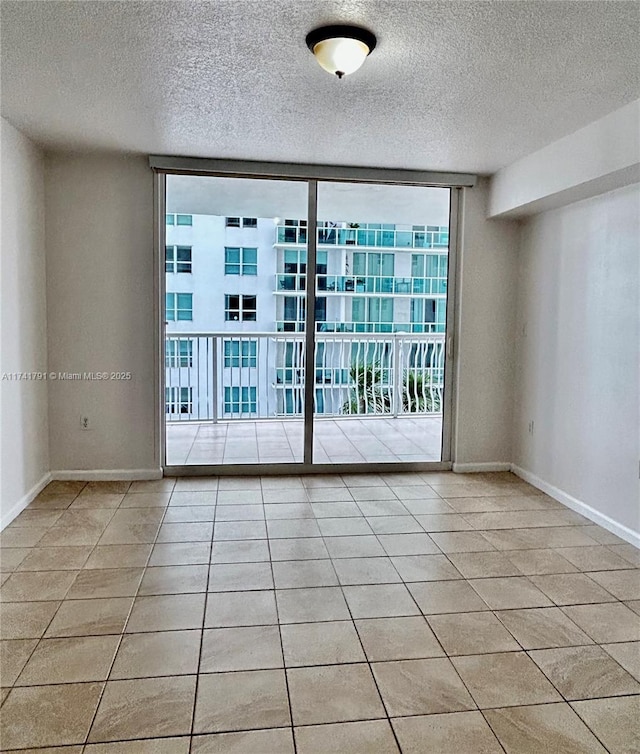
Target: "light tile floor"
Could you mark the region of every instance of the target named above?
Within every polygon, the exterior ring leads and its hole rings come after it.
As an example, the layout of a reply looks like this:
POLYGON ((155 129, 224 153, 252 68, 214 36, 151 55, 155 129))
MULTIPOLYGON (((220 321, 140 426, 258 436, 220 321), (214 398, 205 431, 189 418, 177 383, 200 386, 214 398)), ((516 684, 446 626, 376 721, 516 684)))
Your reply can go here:
POLYGON ((156 482, 53 483, 0 534, 1 748, 64 754, 424 754, 542 754, 630 754, 640 749, 640 590, 639 551, 509 474, 458 475, 434 473, 164 479, 156 482))
MULTIPOLYGON (((167 465, 205 464, 284 463, 302 462, 303 453, 303 424, 301 420, 265 420, 210 423, 171 423, 166 426, 167 465)), ((397 461, 440 461, 442 418, 433 416, 403 416, 395 419, 373 418, 315 419, 314 463, 371 463, 397 461)))

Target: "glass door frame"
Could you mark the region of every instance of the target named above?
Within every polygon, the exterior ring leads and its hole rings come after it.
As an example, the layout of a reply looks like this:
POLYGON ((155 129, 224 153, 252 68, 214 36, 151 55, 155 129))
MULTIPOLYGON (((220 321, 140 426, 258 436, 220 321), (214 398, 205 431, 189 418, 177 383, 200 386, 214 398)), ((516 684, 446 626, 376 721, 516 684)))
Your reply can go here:
POLYGON ((156 462, 166 476, 234 475, 258 475, 367 472, 372 468, 369 462, 334 464, 313 463, 315 384, 315 369, 305 366, 305 380, 303 461, 290 463, 167 465, 166 459, 165 368, 165 320, 163 307, 165 299, 164 253, 165 244, 166 176, 172 174, 295 181, 306 182, 308 191, 305 350, 305 360, 315 352, 316 334, 315 308, 316 284, 318 183, 327 182, 416 186, 449 189, 450 195, 444 386, 442 411, 441 460, 376 463, 375 468, 390 471, 411 471, 444 470, 452 468, 451 453, 454 439, 455 347, 458 323, 456 293, 457 289, 462 190, 475 186, 476 175, 372 168, 249 162, 163 156, 150 156, 149 162, 154 174, 154 315, 158 335, 154 359, 157 405, 154 433, 154 453, 156 462))

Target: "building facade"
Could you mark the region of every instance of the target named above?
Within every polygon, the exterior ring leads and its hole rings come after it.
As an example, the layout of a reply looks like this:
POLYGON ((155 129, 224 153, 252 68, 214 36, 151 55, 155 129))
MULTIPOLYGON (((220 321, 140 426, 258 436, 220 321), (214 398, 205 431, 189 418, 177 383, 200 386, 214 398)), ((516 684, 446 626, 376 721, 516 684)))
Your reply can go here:
MULTIPOLYGON (((306 220, 186 214, 166 215, 166 407, 168 420, 207 420, 301 415, 303 402, 307 225, 306 220)), ((448 265, 448 227, 324 221, 318 227, 316 285, 316 412, 320 415, 396 412, 412 400, 410 383, 413 379, 414 403, 436 410, 435 391, 442 389, 448 265)))

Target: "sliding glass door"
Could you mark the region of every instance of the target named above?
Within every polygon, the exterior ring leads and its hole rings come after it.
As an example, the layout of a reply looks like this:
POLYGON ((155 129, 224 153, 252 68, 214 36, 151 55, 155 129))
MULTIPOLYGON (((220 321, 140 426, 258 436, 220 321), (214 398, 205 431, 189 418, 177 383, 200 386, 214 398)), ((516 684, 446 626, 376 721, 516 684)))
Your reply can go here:
POLYGON ((339 183, 326 183, 318 185, 317 220, 317 248, 323 264, 317 271, 316 296, 324 316, 316 321, 315 362, 316 374, 313 458, 316 463, 370 463, 442 461, 449 243, 450 190, 441 188, 339 183))
POLYGON ((451 191, 447 188, 360 183, 168 174, 166 180, 164 234, 163 400, 165 463, 168 468, 217 470, 273 466, 281 470, 343 464, 355 467, 377 464, 437 463, 448 459, 447 327, 451 309, 452 254, 450 244, 451 191))

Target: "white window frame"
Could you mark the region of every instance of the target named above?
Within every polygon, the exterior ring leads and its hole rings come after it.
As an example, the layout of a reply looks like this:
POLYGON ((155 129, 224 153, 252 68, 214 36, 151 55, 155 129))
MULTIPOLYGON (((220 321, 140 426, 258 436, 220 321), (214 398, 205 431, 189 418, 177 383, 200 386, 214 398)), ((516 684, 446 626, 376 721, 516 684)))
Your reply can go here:
POLYGON ((167 292, 165 298, 165 320, 174 322, 181 321, 193 321, 193 294, 186 292, 167 292), (190 297, 190 308, 178 307, 178 296, 186 296, 190 297), (189 312, 189 317, 179 317, 180 312, 189 312), (173 296, 172 305, 169 304, 169 296, 173 296))
POLYGON ((248 415, 253 415, 257 413, 258 395, 256 386, 225 386, 223 396, 223 411, 225 415, 233 415, 237 416, 248 415), (243 391, 247 391, 248 397, 245 401, 243 397, 243 391), (233 397, 237 394, 237 398, 233 397))
POLYGON ((253 294, 225 294, 225 321, 257 321, 257 295, 253 294), (238 305, 239 309, 231 308, 229 300, 233 296, 237 296, 239 301, 238 305), (254 299, 255 303, 255 308, 249 308, 245 306, 245 300, 250 298, 254 299), (244 315, 251 312, 254 316, 249 318, 244 315), (232 312, 237 312, 237 317, 232 316, 232 312))
POLYGON ((165 274, 191 274, 193 262, 192 259, 192 246, 180 245, 165 245, 165 274), (189 258, 188 261, 182 260, 178 260, 178 250, 188 250, 189 254, 189 258), (183 266, 188 266, 188 269, 178 269, 178 265, 183 266))
POLYGON ((224 368, 235 368, 239 367, 246 368, 257 368, 258 341, 255 339, 224 339, 223 350, 224 368))
POLYGON ((258 274, 258 247, 253 247, 225 246, 225 275, 238 275, 256 277, 258 274), (255 262, 245 262, 246 252, 255 251, 255 262), (238 262, 234 262, 228 261, 228 253, 238 251, 238 262), (238 272, 230 271, 231 267, 237 268, 238 272))
POLYGON ((167 415, 174 415, 191 414, 193 411, 193 387, 165 387, 165 411, 167 415))
POLYGON ((193 339, 176 338, 176 339, 171 338, 166 340, 165 355, 165 363, 167 368, 171 368, 186 367, 191 368, 193 365, 193 339))

